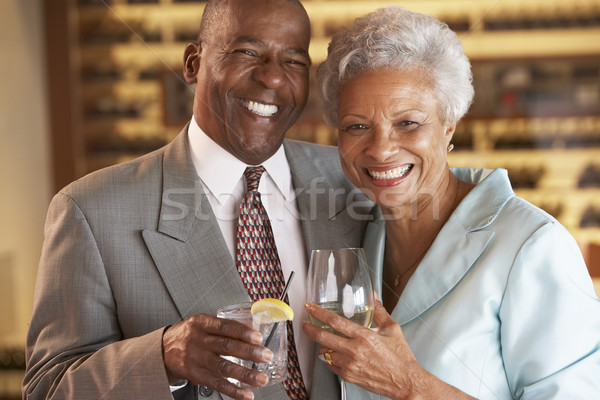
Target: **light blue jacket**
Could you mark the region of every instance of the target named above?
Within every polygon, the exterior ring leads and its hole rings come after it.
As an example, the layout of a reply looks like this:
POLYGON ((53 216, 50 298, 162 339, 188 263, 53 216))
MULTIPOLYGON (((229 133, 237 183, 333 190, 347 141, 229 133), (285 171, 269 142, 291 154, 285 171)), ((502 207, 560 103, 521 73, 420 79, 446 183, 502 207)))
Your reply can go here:
MULTIPOLYGON (((479 399, 600 399, 600 304, 577 244, 568 231, 547 213, 515 196, 505 170, 466 169, 452 169, 457 178, 477 185, 460 204, 443 227, 404 290, 391 316, 401 325, 408 344, 421 365, 440 379, 479 399)), ((385 222, 379 219, 368 226, 364 244, 373 272, 374 284, 380 293, 382 284, 381 275, 385 238, 385 222)), ((352 400, 383 399, 349 383, 347 399, 352 400)))

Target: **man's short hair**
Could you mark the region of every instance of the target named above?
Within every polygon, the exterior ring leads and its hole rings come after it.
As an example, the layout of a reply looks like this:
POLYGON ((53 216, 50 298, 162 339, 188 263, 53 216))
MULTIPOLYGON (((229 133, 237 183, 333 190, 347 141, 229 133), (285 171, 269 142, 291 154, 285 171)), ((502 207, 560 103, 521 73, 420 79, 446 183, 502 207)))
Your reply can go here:
MULTIPOLYGON (((224 18, 227 18, 226 9, 228 2, 227 0, 208 0, 205 6, 202 17, 198 36, 198 40, 201 41, 207 38, 214 37, 217 33, 215 30, 221 25, 224 18)), ((306 12, 300 0, 282 0, 299 7, 306 12)))

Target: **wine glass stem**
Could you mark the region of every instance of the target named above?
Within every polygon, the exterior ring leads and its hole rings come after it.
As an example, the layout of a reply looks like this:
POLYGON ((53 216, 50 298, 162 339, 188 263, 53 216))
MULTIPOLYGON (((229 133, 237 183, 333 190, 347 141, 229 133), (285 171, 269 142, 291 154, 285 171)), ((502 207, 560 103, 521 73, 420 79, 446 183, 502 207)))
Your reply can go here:
POLYGON ((345 380, 341 379, 340 378, 341 386, 341 400, 346 400, 346 384, 345 380))

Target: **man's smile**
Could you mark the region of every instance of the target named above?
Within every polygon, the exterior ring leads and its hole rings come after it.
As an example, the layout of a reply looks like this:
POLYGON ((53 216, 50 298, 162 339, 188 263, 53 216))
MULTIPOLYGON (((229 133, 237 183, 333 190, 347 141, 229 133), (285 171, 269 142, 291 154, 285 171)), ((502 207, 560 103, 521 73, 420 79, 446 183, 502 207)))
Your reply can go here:
POLYGON ((272 116, 276 114, 279 108, 275 105, 269 104, 265 104, 250 100, 241 99, 240 101, 243 106, 251 112, 260 116, 264 117, 268 117, 272 116))

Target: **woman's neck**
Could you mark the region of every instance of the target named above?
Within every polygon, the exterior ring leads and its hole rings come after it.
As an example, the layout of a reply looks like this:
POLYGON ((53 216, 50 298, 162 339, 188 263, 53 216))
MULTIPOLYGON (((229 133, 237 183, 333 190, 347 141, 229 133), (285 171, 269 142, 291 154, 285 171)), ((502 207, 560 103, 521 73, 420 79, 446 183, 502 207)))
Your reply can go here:
POLYGON ((394 217, 390 216, 391 210, 383 210, 386 217, 386 242, 385 246, 382 295, 385 306, 389 313, 395 306, 405 286, 430 247, 439 232, 461 200, 474 186, 460 181, 449 171, 449 175, 446 183, 435 195, 421 196, 416 197, 423 197, 419 203, 419 198, 410 204, 405 205, 403 209, 397 209, 393 210, 394 217), (408 210, 416 210, 413 214, 408 210))

